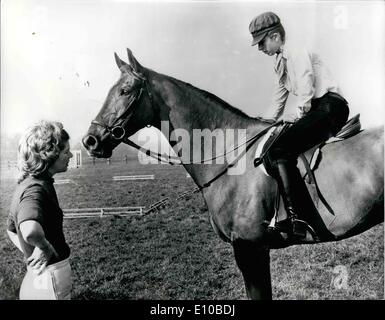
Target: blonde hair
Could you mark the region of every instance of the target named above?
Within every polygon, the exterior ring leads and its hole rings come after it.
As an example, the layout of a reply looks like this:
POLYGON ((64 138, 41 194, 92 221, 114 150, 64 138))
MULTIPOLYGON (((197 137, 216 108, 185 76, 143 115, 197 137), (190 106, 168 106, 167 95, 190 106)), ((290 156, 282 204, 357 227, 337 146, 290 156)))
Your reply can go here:
POLYGON ((27 130, 21 138, 19 142, 18 151, 18 168, 20 172, 18 183, 22 181, 28 176, 38 177, 47 171, 50 166, 58 159, 60 153, 64 148, 66 143, 69 139, 69 134, 63 129, 63 125, 59 122, 42 121, 27 130))

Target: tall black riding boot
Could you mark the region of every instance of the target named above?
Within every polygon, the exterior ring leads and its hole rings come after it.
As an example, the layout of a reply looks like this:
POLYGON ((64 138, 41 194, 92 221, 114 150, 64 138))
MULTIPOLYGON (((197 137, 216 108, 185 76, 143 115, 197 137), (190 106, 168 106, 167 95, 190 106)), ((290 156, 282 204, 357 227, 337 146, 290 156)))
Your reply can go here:
POLYGON ((279 161, 277 164, 278 174, 279 172, 278 182, 279 188, 288 217, 287 219, 276 223, 277 228, 282 230, 299 238, 303 238, 306 237, 307 225, 300 213, 301 211, 301 206, 300 199, 306 197, 304 193, 301 197, 301 193, 307 192, 307 189, 298 169, 295 164, 288 161, 279 161))

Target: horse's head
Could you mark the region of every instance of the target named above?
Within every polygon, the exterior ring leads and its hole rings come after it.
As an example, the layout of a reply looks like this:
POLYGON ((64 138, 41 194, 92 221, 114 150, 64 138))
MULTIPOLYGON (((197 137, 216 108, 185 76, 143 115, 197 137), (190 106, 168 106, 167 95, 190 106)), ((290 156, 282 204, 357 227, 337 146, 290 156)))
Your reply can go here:
POLYGON ((121 60, 115 52, 115 60, 121 72, 120 78, 117 82, 110 90, 101 110, 93 121, 82 141, 84 146, 92 156, 107 158, 111 156, 114 148, 127 138, 146 125, 151 124, 153 116, 151 95, 146 77, 146 69, 141 66, 135 58, 130 50, 127 49, 129 64, 121 60))

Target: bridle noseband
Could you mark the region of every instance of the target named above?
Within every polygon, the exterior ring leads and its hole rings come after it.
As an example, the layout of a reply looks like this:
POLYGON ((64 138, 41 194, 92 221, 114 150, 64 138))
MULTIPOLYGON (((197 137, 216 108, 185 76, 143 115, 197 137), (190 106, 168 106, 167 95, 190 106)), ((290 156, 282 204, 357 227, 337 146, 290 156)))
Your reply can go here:
MULTIPOLYGON (((149 156, 158 160, 162 163, 175 164, 182 164, 180 157, 167 156, 168 159, 164 160, 165 156, 147 149, 145 149, 132 141, 126 135, 126 131, 125 127, 134 111, 132 105, 140 100, 141 97, 144 90, 146 91, 151 104, 153 104, 153 99, 152 94, 148 87, 148 80, 143 76, 135 72, 133 74, 136 79, 141 80, 141 86, 130 98, 130 100, 126 109, 115 121, 113 125, 109 126, 102 122, 92 119, 91 124, 97 125, 103 128, 106 132, 100 139, 100 141, 104 141, 109 136, 116 141, 125 143, 135 148, 149 156)), ((283 120, 277 122, 269 121, 269 126, 233 149, 231 152, 233 152, 242 146, 246 145, 246 151, 253 144, 272 127, 277 126, 283 123, 283 120)), ((200 164, 209 163, 218 158, 223 157, 230 152, 225 152, 224 154, 200 161, 194 164, 200 164)), ((259 166, 262 162, 262 157, 259 159, 255 159, 254 165, 259 166)), ((98 143, 96 138, 92 136, 88 136, 94 139, 93 149, 97 147, 98 143)), ((226 170, 234 165, 235 164, 229 164, 226 170)), ((240 156, 238 156, 235 162, 239 160, 240 156)))
POLYGON ((141 84, 140 88, 136 92, 132 94, 128 103, 126 109, 114 122, 111 126, 109 126, 103 122, 99 121, 95 119, 91 121, 91 125, 92 124, 99 126, 106 130, 106 133, 101 137, 101 141, 105 140, 107 137, 111 137, 113 140, 121 142, 128 138, 126 135, 126 131, 125 127, 134 111, 134 107, 132 107, 135 103, 137 106, 140 99, 142 95, 143 91, 146 91, 152 104, 152 95, 148 88, 148 80, 141 75, 135 73, 134 75, 136 79, 141 80, 141 84))
POLYGON ((126 109, 122 114, 122 115, 117 118, 111 126, 106 125, 104 122, 97 121, 95 119, 91 121, 91 124, 97 125, 105 129, 107 133, 103 135, 101 139, 102 141, 109 136, 114 140, 118 141, 122 141, 126 135, 126 131, 125 127, 133 112, 132 105, 139 100, 141 96, 143 91, 143 86, 134 94, 133 94, 130 100, 126 109))

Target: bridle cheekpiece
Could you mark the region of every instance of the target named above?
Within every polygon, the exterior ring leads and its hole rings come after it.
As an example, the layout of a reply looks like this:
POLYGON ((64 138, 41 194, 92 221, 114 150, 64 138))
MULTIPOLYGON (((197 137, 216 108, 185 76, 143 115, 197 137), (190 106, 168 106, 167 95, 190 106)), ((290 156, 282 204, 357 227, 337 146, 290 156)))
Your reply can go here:
POLYGON ((131 94, 125 110, 114 122, 111 126, 107 125, 104 121, 92 120, 91 123, 92 124, 99 126, 105 129, 106 133, 101 137, 101 142, 105 139, 110 136, 113 140, 118 141, 123 141, 127 138, 126 135, 126 131, 125 127, 127 123, 130 119, 134 111, 132 106, 139 101, 141 97, 144 90, 146 90, 150 100, 152 103, 152 96, 148 89, 148 82, 146 78, 142 75, 132 70, 132 75, 133 73, 135 79, 141 81, 140 88, 131 94))

